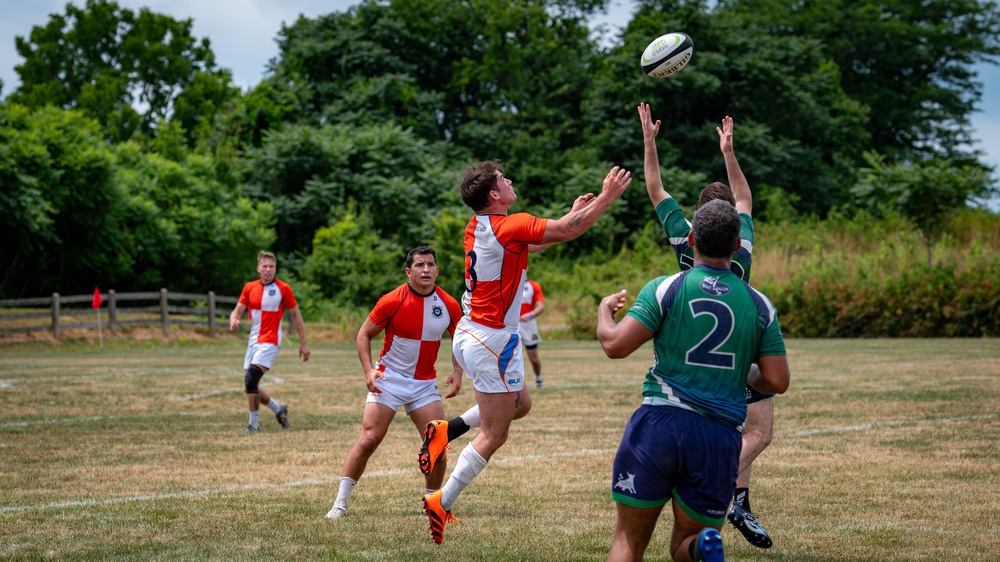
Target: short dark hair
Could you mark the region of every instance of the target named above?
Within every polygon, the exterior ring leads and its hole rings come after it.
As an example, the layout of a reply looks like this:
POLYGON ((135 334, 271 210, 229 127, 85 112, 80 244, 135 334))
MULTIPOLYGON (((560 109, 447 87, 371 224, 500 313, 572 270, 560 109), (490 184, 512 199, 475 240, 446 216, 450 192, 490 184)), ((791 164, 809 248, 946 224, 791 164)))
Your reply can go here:
POLYGON ((702 189, 695 207, 696 210, 708 202, 714 200, 722 200, 727 202, 734 207, 736 203, 731 188, 725 184, 720 182, 713 182, 702 189))
POLYGON ((457 185, 458 190, 464 203, 473 210, 477 212, 487 206, 489 202, 489 193, 497 187, 496 171, 503 172, 504 165, 502 161, 494 159, 475 163, 465 168, 457 185))
POLYGON ((430 255, 435 258, 435 264, 436 262, 436 252, 430 245, 423 245, 414 248, 407 253, 406 260, 407 268, 412 267, 416 255, 430 255))
POLYGON ((741 220, 734 206, 722 200, 712 200, 704 204, 696 212, 692 221, 692 230, 695 249, 704 256, 713 258, 730 257, 739 241, 741 225, 741 220))

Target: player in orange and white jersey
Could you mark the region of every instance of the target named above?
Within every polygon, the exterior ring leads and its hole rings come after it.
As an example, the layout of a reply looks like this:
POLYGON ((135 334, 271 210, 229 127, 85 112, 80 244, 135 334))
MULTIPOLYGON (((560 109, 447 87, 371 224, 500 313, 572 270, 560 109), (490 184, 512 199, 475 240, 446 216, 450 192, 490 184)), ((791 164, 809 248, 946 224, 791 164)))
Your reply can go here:
MULTIPOLYGON (((408 252, 405 271, 409 281, 381 297, 360 329, 356 340, 359 357, 369 391, 363 416, 361 434, 347 456, 337 497, 326 518, 339 519, 346 514, 349 499, 369 460, 385 436, 397 410, 402 406, 420 433, 430 421, 444 417, 441 395, 437 389, 435 367, 442 336, 446 332, 453 335, 461 314, 458 302, 435 283, 438 273, 435 251, 429 246, 419 246, 408 252), (377 363, 372 365, 372 339, 385 330, 384 343, 377 363)), ((440 463, 436 469, 425 476, 426 492, 440 489, 446 468, 445 463, 440 463)), ((461 369, 452 356, 453 371, 444 384, 451 387, 447 399, 457 395, 461 386, 461 369)))
MULTIPOLYGON (((526 414, 531 404, 522 403, 524 369, 518 328, 523 284, 527 278, 528 252, 542 250, 555 243, 571 240, 586 232, 624 191, 631 181, 631 173, 616 166, 606 175, 600 195, 587 194, 576 198, 569 213, 558 219, 543 219, 524 213, 509 214, 509 209, 517 200, 511 181, 503 176, 503 163, 497 160, 475 163, 464 170, 457 187, 463 200, 475 213, 465 231, 466 275, 465 314, 458 324, 453 342, 454 356, 474 385, 482 430, 461 453, 453 471, 442 489, 424 495, 424 507, 429 517, 432 540, 440 544, 443 540, 444 525, 452 519, 451 509, 458 496, 506 440, 511 420, 526 414)), ((442 419, 428 424, 419 459, 422 471, 430 472, 449 441, 448 422, 442 419)))
POLYGON ((272 366, 277 356, 283 335, 281 322, 286 309, 291 315, 300 340, 299 356, 307 362, 311 353, 306 340, 304 323, 292 289, 288 284, 276 278, 277 259, 273 253, 262 251, 257 255, 259 280, 249 282, 244 286, 237 304, 230 315, 230 330, 239 330, 242 314, 248 311, 251 322, 248 346, 244 362, 244 374, 245 390, 248 396, 249 421, 246 431, 251 432, 259 431, 258 414, 260 403, 268 406, 274 413, 280 425, 284 428, 289 427, 287 404, 280 404, 259 386, 259 381, 272 366))
POLYGON ((537 389, 541 389, 543 385, 541 370, 541 363, 538 353, 538 346, 541 342, 540 332, 536 318, 545 312, 544 294, 540 285, 532 279, 527 279, 522 288, 522 300, 519 323, 518 332, 533 369, 537 389))

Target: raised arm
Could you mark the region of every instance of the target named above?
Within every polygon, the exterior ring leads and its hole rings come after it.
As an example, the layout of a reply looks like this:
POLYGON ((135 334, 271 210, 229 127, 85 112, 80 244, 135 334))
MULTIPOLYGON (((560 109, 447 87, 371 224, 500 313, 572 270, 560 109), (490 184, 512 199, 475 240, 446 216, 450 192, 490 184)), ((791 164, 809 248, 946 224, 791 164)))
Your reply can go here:
POLYGON ((644 171, 647 193, 654 209, 664 200, 671 197, 664 189, 661 176, 656 145, 656 139, 661 123, 660 119, 653 123, 650 114, 650 108, 648 104, 641 103, 638 107, 643 134, 644 144, 644 171))
POLYGON ((616 166, 609 171, 603 182, 602 192, 595 197, 589 199, 589 194, 578 198, 570 212, 561 218, 548 221, 541 241, 541 245, 568 241, 576 238, 591 228, 615 200, 619 198, 631 181, 631 172, 616 166))
POLYGON ((726 116, 722 122, 722 127, 717 129, 720 139, 720 149, 724 158, 727 171, 728 180, 736 202, 736 210, 740 213, 752 215, 752 195, 748 183, 734 154, 732 137, 734 125, 731 116, 726 116))

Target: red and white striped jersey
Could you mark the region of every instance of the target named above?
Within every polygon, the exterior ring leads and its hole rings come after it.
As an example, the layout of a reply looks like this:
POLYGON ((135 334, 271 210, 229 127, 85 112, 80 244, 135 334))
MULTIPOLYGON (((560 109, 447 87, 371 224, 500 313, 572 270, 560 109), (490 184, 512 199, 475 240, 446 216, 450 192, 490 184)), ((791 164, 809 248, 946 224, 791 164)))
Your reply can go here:
POLYGON ((239 298, 239 302, 247 307, 248 314, 252 322, 249 337, 249 344, 262 343, 268 343, 279 345, 282 339, 282 319, 285 309, 297 307, 297 303, 290 285, 276 278, 271 284, 264 285, 258 280, 246 283, 239 298))
POLYGON ((435 284, 433 293, 425 296, 415 293, 407 282, 399 287, 381 297, 369 315, 369 321, 385 329, 384 343, 376 367, 383 372, 387 366, 395 371, 418 380, 430 380, 436 377, 435 362, 437 358, 442 335, 445 331, 453 335, 457 323, 461 316, 458 302, 435 284))
POLYGON ((523 284, 522 295, 522 301, 520 310, 520 314, 523 315, 533 311, 536 302, 544 302, 544 297, 541 286, 533 280, 529 279, 523 284))
POLYGON ((525 213, 518 213, 511 215, 475 215, 465 229, 464 247, 466 254, 466 293, 463 298, 467 313, 472 321, 486 327, 516 331, 519 323, 522 291, 528 265, 528 245, 540 244, 548 221, 525 213))

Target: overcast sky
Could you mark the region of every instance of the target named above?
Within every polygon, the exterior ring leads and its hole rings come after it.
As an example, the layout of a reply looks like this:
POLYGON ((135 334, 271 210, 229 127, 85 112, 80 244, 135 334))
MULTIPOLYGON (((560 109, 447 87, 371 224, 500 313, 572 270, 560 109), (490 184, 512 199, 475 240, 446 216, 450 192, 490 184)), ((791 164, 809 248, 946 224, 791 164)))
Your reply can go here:
MULTIPOLYGON (((219 67, 231 69, 236 84, 245 89, 258 83, 268 61, 277 54, 275 39, 282 23, 292 23, 300 15, 312 18, 325 13, 345 11, 358 0, 117 0, 118 5, 136 10, 145 6, 156 12, 167 14, 177 19, 193 19, 193 36, 199 39, 208 36, 219 67)), ((13 68, 24 61, 15 51, 14 36, 28 36, 33 26, 46 25, 51 13, 64 13, 68 2, 82 7, 86 0, 0 0, 0 79, 3 83, 2 95, 7 95, 17 87, 19 79, 13 68)), ((1000 67, 988 65, 979 67, 980 78, 985 84, 980 112, 974 113, 972 121, 979 143, 976 147, 986 152, 986 162, 1000 169, 1000 135, 994 133, 1000 129, 1000 67)), ((631 18, 632 0, 612 0, 609 14, 597 20, 615 26, 622 26, 631 18)))

